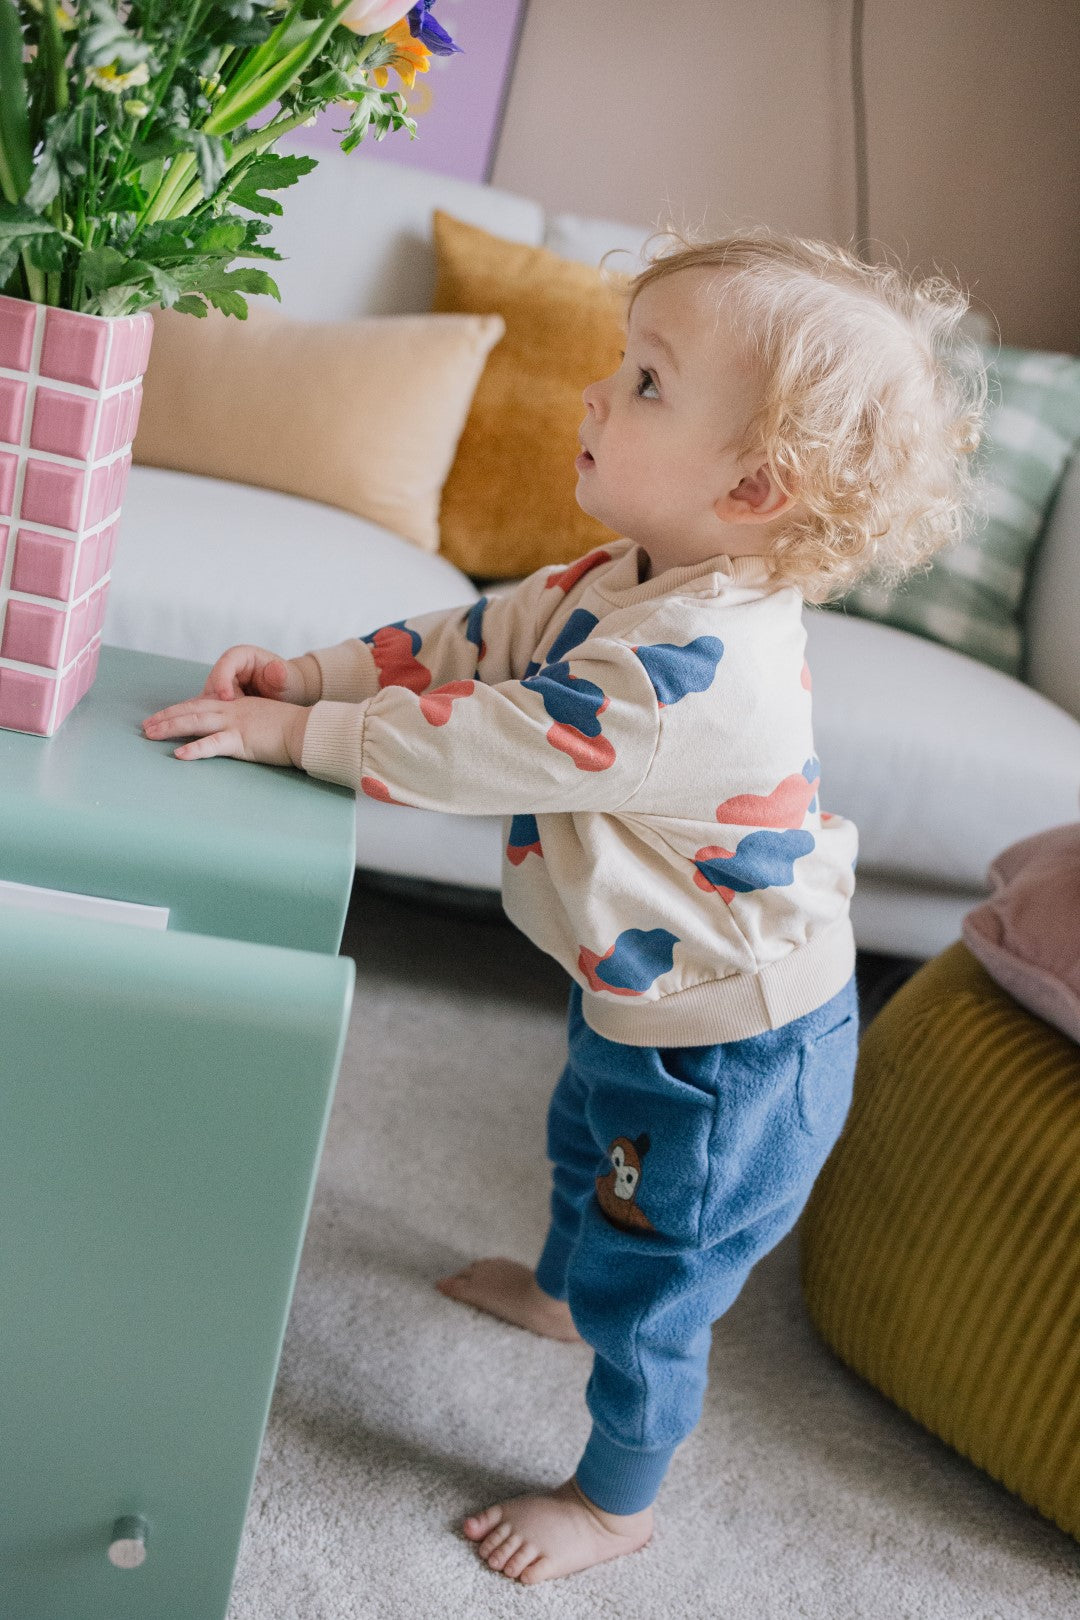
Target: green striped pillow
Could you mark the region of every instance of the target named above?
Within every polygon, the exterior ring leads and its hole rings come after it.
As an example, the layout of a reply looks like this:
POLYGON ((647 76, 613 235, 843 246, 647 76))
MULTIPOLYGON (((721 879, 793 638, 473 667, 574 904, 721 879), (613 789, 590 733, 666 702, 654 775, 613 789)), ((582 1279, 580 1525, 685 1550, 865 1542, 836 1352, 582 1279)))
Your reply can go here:
POLYGON ((973 531, 965 540, 939 551, 926 571, 917 572, 891 591, 865 580, 828 606, 924 636, 1022 679, 1025 661, 1021 607, 1028 575, 1058 485, 1080 438, 1080 359, 1065 354, 1002 348, 982 350, 990 381, 986 434, 977 454, 982 510, 973 531))

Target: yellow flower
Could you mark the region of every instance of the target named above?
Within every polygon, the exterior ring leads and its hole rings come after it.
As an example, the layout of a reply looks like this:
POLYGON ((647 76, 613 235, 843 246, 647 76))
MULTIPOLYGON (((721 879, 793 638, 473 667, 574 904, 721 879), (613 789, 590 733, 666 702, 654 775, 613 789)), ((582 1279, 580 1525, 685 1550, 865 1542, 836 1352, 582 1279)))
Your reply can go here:
MULTIPOLYGON (((54 9, 59 29, 62 33, 71 31, 77 27, 75 18, 65 10, 64 5, 56 5, 54 9)), ((44 5, 43 0, 28 0, 30 7, 40 15, 44 15, 44 5)))
POLYGON ((149 65, 143 62, 127 72, 120 71, 115 63, 87 69, 87 82, 112 94, 119 95, 137 85, 146 84, 149 80, 149 65))
POLYGON ((406 21, 402 20, 386 31, 384 39, 395 47, 394 55, 387 64, 374 68, 372 74, 376 85, 381 89, 386 87, 389 67, 394 67, 404 85, 412 89, 416 72, 429 72, 430 55, 419 39, 412 36, 406 21))

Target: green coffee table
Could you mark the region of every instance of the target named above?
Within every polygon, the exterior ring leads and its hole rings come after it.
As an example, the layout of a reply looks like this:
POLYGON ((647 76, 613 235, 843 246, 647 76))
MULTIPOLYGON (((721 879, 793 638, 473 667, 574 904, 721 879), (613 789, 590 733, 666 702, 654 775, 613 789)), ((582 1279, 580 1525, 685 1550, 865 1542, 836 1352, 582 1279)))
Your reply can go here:
POLYGON ((0 1612, 17 1620, 223 1620, 270 1402, 351 1004, 354 966, 337 954, 355 865, 353 794, 295 773, 225 759, 184 764, 140 733, 142 716, 201 688, 205 667, 104 647, 96 685, 51 740, 0 730, 0 1369, 0 1612))

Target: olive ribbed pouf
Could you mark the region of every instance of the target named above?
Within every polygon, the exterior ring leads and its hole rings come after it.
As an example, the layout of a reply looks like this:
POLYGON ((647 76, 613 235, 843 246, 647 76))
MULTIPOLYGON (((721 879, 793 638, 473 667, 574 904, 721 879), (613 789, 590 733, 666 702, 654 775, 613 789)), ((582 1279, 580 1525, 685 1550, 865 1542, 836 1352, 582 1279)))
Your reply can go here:
POLYGON ((801 1283, 812 1323, 840 1358, 909 1414, 1070 1534, 1080 1540, 1080 1046, 1026 1010, 996 984, 961 941, 916 972, 869 1023, 862 1036, 853 1103, 844 1131, 806 1206, 800 1227, 801 1283))

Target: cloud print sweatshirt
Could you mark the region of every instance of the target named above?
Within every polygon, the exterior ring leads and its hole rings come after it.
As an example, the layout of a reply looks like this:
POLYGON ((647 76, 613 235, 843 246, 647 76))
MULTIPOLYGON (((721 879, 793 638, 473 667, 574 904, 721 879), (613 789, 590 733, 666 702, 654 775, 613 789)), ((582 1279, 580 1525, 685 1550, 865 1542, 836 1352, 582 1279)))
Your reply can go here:
POLYGON ((858 835, 849 819, 821 810, 801 595, 793 586, 772 591, 761 556, 717 556, 643 581, 648 555, 633 541, 619 538, 570 564, 540 568, 511 591, 456 609, 408 618, 314 653, 323 674, 323 698, 311 709, 301 758, 305 771, 390 804, 505 817, 502 898, 509 918, 580 983, 589 1027, 613 1041, 646 1046, 686 1046, 742 1039, 780 1026, 831 999, 854 972, 855 946, 849 917, 858 835))

